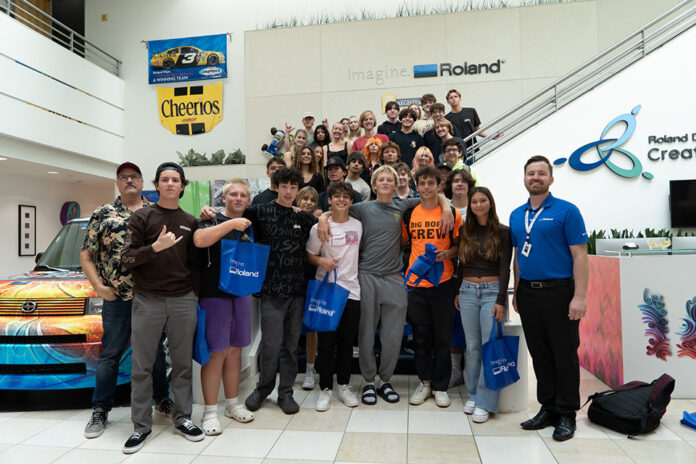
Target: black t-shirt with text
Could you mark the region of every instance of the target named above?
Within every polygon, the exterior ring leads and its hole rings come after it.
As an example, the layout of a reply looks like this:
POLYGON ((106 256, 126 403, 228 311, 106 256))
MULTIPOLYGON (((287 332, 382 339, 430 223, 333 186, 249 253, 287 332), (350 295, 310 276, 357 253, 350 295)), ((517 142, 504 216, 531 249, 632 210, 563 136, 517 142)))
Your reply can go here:
POLYGON ((265 244, 270 246, 270 253, 261 295, 279 297, 304 296, 306 291, 306 277, 304 271, 304 265, 306 261, 306 245, 311 227, 318 221, 315 217, 305 212, 295 212, 292 208, 279 205, 275 200, 270 203, 249 206, 245 211, 244 216, 252 222, 255 241, 265 244))

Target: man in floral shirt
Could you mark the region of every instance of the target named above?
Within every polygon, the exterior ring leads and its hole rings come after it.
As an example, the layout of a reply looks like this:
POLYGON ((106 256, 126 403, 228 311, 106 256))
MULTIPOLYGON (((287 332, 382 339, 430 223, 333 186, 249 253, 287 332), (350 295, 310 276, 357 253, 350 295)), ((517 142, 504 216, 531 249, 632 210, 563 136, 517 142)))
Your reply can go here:
MULTIPOLYGON (((109 412, 113 404, 120 359, 128 347, 131 333, 131 305, 133 293, 133 280, 129 270, 121 266, 120 258, 127 229, 127 224, 132 212, 152 204, 142 196, 143 182, 142 173, 137 165, 126 161, 117 168, 116 186, 120 194, 113 203, 102 205, 94 211, 88 225, 80 256, 83 271, 97 294, 104 299, 102 314, 103 333, 102 340, 102 349, 96 370, 96 382, 92 399, 93 414, 84 431, 85 438, 95 438, 103 433, 109 412)), ((166 378, 164 353, 160 347, 153 372, 153 394, 158 412, 169 415, 174 407, 168 395, 169 386, 166 378)))

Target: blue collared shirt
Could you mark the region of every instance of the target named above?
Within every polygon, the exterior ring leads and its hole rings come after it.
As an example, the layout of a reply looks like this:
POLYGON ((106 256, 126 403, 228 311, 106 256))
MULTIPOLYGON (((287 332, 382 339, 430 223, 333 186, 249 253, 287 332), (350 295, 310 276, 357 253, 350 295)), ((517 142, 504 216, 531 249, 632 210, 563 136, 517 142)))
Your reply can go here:
POLYGON ((550 192, 540 208, 533 210, 528 202, 517 208, 511 213, 509 222, 513 247, 517 249, 516 254, 520 277, 527 280, 540 280, 557 279, 573 277, 573 261, 569 246, 587 243, 588 239, 584 222, 579 210, 573 203, 553 197, 550 192), (527 237, 525 222, 525 214, 529 210, 529 222, 538 215, 529 235, 531 250, 527 257, 521 253, 527 237), (544 211, 538 212, 542 206, 544 211))

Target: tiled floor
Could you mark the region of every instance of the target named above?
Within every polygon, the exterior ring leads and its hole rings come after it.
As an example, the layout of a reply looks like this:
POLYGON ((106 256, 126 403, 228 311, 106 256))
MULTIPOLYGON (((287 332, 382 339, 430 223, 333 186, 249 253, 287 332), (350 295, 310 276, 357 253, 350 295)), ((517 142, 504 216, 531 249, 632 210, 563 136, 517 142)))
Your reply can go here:
MULTIPOLYGON (((106 432, 99 438, 88 440, 83 438, 83 428, 90 414, 90 410, 63 410, 40 412, 0 412, 0 464, 59 463, 63 464, 86 463, 208 464, 379 463, 513 463, 517 464, 568 463, 696 463, 696 432, 678 424, 683 410, 696 411, 696 400, 672 400, 661 426, 653 433, 633 439, 591 424, 583 409, 578 416, 578 428, 574 439, 559 444, 551 438, 552 428, 534 432, 523 431, 518 423, 537 412, 538 404, 535 400, 533 374, 530 373, 530 407, 526 413, 499 414, 484 424, 475 424, 462 412, 466 394, 464 386, 450 390, 452 405, 444 410, 436 407, 432 399, 417 407, 408 405, 407 398, 417 385, 416 377, 396 376, 391 383, 403 398, 398 404, 388 404, 380 400, 372 407, 346 408, 335 399, 328 412, 318 413, 313 409, 317 391, 305 392, 298 388, 302 375, 298 376, 295 397, 302 407, 299 413, 293 416, 284 415, 276 405, 274 397, 269 398, 250 424, 241 424, 219 415, 225 432, 194 444, 175 434, 167 419, 156 417, 152 436, 141 451, 130 457, 119 451, 132 430, 128 408, 118 408, 111 412, 106 432)), ((607 387, 590 374, 582 370, 581 393, 583 398, 607 387)), ((243 381, 240 397, 245 397, 253 387, 254 378, 243 381)), ((202 406, 194 406, 194 421, 199 422, 202 406)), ((360 391, 360 378, 352 377, 354 391, 360 391)))

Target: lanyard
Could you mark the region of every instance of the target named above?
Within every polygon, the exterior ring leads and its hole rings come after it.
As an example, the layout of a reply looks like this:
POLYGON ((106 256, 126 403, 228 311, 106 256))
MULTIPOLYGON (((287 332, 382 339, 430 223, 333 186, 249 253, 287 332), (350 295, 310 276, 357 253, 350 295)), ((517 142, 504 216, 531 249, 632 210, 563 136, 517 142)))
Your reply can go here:
POLYGON ((529 240, 531 231, 533 227, 535 222, 540 215, 541 213, 544 209, 544 207, 541 207, 534 216, 531 222, 529 220, 529 209, 526 210, 525 215, 525 224, 526 234, 527 232, 526 240, 529 240))

